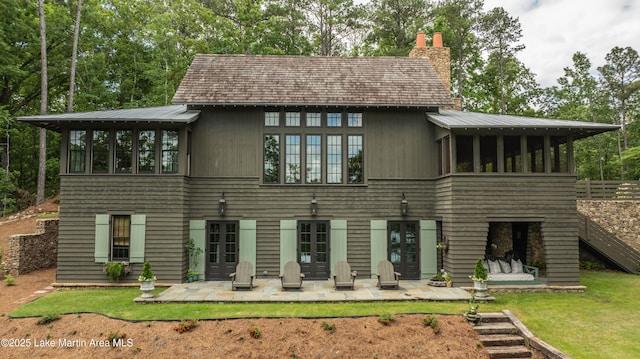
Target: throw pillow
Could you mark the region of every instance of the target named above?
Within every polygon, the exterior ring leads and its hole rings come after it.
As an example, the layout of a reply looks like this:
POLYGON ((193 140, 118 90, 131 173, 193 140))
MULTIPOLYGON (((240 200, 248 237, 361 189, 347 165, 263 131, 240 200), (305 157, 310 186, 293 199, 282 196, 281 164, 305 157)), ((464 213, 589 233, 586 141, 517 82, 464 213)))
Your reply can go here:
POLYGON ((501 273, 501 271, 500 264, 496 261, 489 260, 488 262, 489 266, 489 272, 495 274, 501 273))
POLYGON ((509 263, 508 263, 504 260, 500 259, 498 262, 501 268, 502 272, 507 273, 511 273, 512 271, 512 269, 509 263))
POLYGON ((512 259, 511 264, 513 274, 514 273, 523 273, 523 266, 522 262, 518 259, 516 260, 512 259))

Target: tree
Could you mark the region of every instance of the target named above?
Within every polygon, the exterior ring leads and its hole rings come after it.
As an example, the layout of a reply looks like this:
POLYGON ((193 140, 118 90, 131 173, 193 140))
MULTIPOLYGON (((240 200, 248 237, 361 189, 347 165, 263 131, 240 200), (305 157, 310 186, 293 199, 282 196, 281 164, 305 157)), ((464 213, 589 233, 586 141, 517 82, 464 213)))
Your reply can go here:
POLYGON ((478 65, 479 49, 477 38, 473 32, 477 30, 482 14, 483 0, 445 0, 438 4, 434 10, 434 15, 438 16, 436 23, 441 21, 445 28, 443 30, 446 41, 451 49, 452 61, 455 65, 452 72, 452 83, 454 83, 456 88, 456 97, 460 98, 464 109, 464 101, 463 90, 468 74, 478 65))
POLYGON ((310 25, 309 26, 314 51, 317 55, 326 56, 337 56, 345 53, 346 48, 343 37, 357 27, 358 21, 355 15, 359 12, 359 7, 354 6, 353 0, 309 0, 306 2, 305 13, 310 25))
MULTIPOLYGON (((47 112, 47 97, 48 93, 47 74, 47 53, 46 28, 44 6, 44 0, 39 0, 38 5, 40 24, 41 63, 41 101, 40 114, 44 116, 47 112)), ((37 186, 37 195, 36 202, 39 204, 44 202, 46 171, 46 129, 42 128, 40 130, 39 143, 39 166, 37 186)))
POLYGON ((368 41, 375 43, 376 47, 374 54, 381 56, 407 56, 413 47, 415 42, 416 34, 420 31, 425 31, 428 21, 428 15, 431 4, 424 0, 374 0, 370 5, 372 20, 372 26, 368 41))
POLYGON ((504 81, 505 64, 508 58, 512 57, 518 52, 526 47, 521 44, 515 44, 522 38, 521 27, 518 18, 513 18, 501 7, 496 7, 480 19, 480 25, 483 35, 483 44, 485 48, 489 53, 494 55, 499 67, 498 80, 499 78, 500 100, 500 114, 505 114, 504 81))
POLYGON ((76 15, 76 19, 74 28, 74 32, 72 53, 70 70, 69 91, 67 106, 67 112, 73 112, 73 100, 75 88, 75 77, 76 71, 77 53, 80 30, 81 10, 82 4, 82 0, 78 0, 77 3, 76 15))

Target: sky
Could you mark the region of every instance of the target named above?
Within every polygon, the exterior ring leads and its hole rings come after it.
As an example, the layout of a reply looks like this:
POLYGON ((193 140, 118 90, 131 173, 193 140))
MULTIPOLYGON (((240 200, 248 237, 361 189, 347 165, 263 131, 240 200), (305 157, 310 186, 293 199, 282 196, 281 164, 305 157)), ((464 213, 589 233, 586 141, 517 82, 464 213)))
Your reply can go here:
POLYGON ((536 75, 536 79, 543 88, 557 85, 557 79, 564 75, 563 68, 573 66, 572 56, 577 51, 583 52, 591 62, 594 77, 597 73, 597 67, 605 64, 605 56, 614 46, 631 47, 640 53, 640 0, 485 0, 485 11, 502 6, 512 17, 518 17, 522 28, 522 43, 527 47, 516 56, 536 75))

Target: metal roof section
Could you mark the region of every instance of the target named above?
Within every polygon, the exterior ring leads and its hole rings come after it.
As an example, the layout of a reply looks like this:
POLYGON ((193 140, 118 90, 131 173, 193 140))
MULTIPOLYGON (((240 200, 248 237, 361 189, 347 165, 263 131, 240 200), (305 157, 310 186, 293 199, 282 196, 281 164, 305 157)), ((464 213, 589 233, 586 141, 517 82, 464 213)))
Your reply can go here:
POLYGON ((29 116, 22 116, 17 118, 18 120, 55 131, 59 132, 63 126, 68 126, 83 123, 143 123, 166 124, 188 124, 197 120, 200 114, 199 110, 187 110, 187 107, 183 105, 174 105, 170 106, 109 110, 88 112, 83 112, 29 116))
POLYGON ((451 130, 493 130, 517 129, 538 130, 557 130, 572 133, 575 139, 583 138, 610 131, 618 130, 621 126, 611 124, 538 118, 519 116, 492 114, 487 114, 470 112, 447 110, 440 110, 439 113, 428 113, 427 116, 431 122, 443 128, 451 130))
POLYGON ((173 98, 173 104, 224 106, 328 106, 381 107, 402 107, 425 108, 449 105, 453 103, 429 60, 422 58, 390 57, 336 57, 302 56, 226 55, 200 55, 196 56, 173 98))

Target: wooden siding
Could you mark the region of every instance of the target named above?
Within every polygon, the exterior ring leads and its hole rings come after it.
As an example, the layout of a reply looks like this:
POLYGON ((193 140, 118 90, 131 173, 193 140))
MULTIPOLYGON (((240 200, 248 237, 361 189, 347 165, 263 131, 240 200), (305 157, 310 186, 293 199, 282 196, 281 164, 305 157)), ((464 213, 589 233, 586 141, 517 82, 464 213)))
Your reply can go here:
MULTIPOLYGON (((107 282, 107 276, 102 270, 102 264, 94 261, 95 227, 95 214, 146 214, 145 259, 152 263, 154 272, 161 282, 181 282, 186 271, 187 259, 184 250, 184 244, 188 235, 188 222, 186 211, 185 195, 188 191, 188 186, 182 176, 61 176, 61 201, 59 235, 57 282, 107 282)), ((123 282, 135 282, 142 268, 142 264, 133 264, 133 272, 123 282)))
POLYGON ((377 179, 422 179, 435 177, 436 164, 435 164, 437 149, 435 145, 435 132, 433 126, 426 122, 424 112, 416 111, 373 111, 366 114, 365 150, 364 154, 365 160, 365 170, 368 178, 377 179))
POLYGON ((472 274, 475 261, 484 256, 489 225, 490 222, 541 222, 549 284, 556 285, 579 285, 578 254, 577 217, 575 187, 575 176, 542 176, 456 175, 440 179, 436 182, 437 216, 441 217, 443 222, 442 234, 449 238, 449 250, 443 257, 445 269, 451 274, 456 285, 469 284, 468 276, 472 274))
POLYGON ((347 220, 347 259, 353 268, 365 277, 370 275, 370 219, 401 220, 416 220, 434 218, 433 182, 412 180, 400 181, 369 181, 369 186, 357 186, 259 185, 257 178, 191 178, 190 183, 190 219, 220 220, 216 206, 221 195, 224 191, 227 205, 225 220, 253 219, 257 221, 257 247, 256 271, 259 275, 268 270, 269 275, 278 275, 280 268, 280 220, 347 220), (400 216, 400 202, 403 191, 409 203, 409 215, 405 217, 400 216), (318 202, 318 215, 313 218, 310 214, 310 201, 314 193, 318 202))

